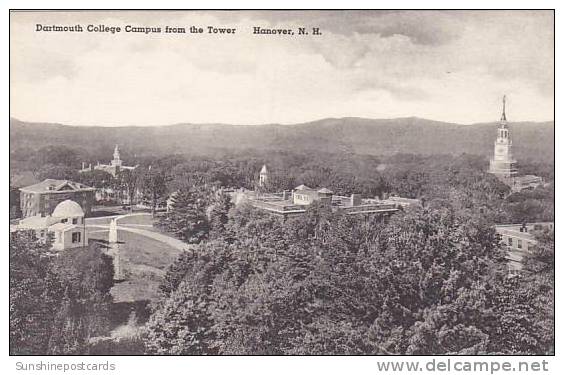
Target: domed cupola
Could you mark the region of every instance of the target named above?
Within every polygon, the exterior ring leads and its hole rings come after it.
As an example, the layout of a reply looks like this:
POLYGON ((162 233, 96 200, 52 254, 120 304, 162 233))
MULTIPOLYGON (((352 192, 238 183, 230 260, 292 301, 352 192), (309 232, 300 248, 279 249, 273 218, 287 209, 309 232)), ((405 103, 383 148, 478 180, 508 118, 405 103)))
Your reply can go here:
POLYGON ((53 217, 61 218, 65 218, 84 217, 84 212, 79 204, 74 201, 70 200, 65 200, 57 205, 54 210, 52 214, 53 217))

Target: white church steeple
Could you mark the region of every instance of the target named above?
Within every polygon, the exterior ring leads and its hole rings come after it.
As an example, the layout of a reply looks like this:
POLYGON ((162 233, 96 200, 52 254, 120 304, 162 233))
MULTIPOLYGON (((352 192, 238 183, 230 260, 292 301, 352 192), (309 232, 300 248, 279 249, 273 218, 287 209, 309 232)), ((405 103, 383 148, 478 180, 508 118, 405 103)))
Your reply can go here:
POLYGON ((502 104, 502 113, 498 129, 497 130, 497 137, 494 146, 494 157, 490 161, 490 167, 489 172, 503 179, 511 178, 517 174, 517 164, 512 155, 512 142, 507 124, 506 111, 506 97, 504 94, 502 104))
POLYGON ((505 109, 506 105, 506 95, 504 95, 502 101, 503 105, 502 106, 502 115, 500 120, 503 125, 506 125, 507 120, 506 119, 505 109))
POLYGON ((122 163, 122 162, 120 158, 120 154, 118 145, 116 144, 113 155, 113 160, 111 161, 111 165, 121 167, 122 163))

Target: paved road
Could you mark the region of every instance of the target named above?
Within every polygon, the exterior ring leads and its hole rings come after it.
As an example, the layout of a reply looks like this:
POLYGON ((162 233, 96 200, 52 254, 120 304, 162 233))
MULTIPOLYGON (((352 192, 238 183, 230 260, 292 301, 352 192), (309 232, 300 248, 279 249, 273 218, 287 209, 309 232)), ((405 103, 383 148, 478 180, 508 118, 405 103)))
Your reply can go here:
POLYGON ((89 217, 85 219, 87 225, 91 223, 92 224, 103 224, 107 223, 109 224, 111 220, 115 218, 118 221, 122 219, 127 217, 142 216, 153 216, 149 213, 141 212, 137 213, 122 214, 116 213, 111 215, 96 217, 89 217))

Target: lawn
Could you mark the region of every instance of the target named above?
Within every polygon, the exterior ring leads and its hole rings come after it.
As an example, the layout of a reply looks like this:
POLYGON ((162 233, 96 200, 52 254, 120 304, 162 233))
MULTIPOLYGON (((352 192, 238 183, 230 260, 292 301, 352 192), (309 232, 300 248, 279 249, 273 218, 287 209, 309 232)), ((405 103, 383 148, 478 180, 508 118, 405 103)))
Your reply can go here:
POLYGON ((144 265, 150 267, 159 269, 164 271, 180 254, 180 250, 173 248, 166 244, 138 234, 120 230, 118 230, 118 240, 120 244, 120 252, 122 259, 130 263, 144 265))
POLYGON ((153 219, 151 214, 143 214, 141 215, 126 216, 118 220, 118 225, 126 225, 130 224, 139 225, 153 225, 153 219))
MULTIPOLYGON (((139 234, 118 230, 118 240, 120 248, 121 265, 125 278, 125 280, 115 285, 111 292, 116 302, 129 302, 145 300, 152 300, 156 297, 159 284, 167 268, 179 255, 180 251, 163 243, 139 234)), ((107 241, 108 231, 89 233, 90 238, 103 241, 107 241)))
POLYGON ((163 234, 168 236, 172 236, 170 234, 160 229, 155 227, 154 225, 158 218, 153 218, 152 214, 144 214, 142 215, 128 216, 118 219, 118 225, 129 226, 133 228, 139 228, 145 230, 163 234))

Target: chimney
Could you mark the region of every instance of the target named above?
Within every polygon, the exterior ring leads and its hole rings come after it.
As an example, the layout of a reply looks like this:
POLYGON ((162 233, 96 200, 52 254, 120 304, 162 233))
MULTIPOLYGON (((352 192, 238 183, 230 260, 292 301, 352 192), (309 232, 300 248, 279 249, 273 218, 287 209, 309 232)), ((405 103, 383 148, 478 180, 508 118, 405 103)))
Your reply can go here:
POLYGON ((283 194, 282 199, 285 200, 287 199, 287 194, 286 190, 283 190, 283 194))
POLYGON ((82 170, 86 169, 85 168, 85 162, 82 162, 82 170))

